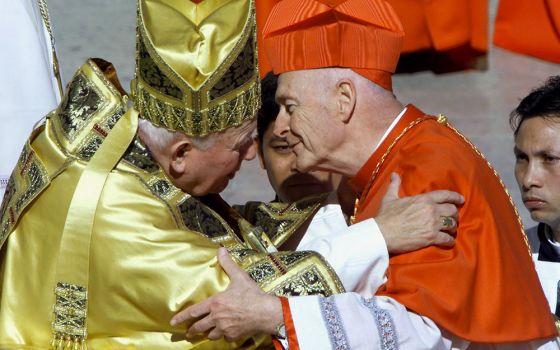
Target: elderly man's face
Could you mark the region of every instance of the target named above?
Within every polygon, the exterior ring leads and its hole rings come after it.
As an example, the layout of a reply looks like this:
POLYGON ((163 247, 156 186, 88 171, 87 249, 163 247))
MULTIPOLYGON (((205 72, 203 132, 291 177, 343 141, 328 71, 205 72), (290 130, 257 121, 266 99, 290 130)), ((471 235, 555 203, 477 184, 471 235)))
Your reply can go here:
POLYGON ((329 156, 332 149, 336 147, 337 143, 340 139, 340 131, 339 126, 334 116, 335 102, 333 102, 333 87, 324 85, 326 80, 321 78, 321 70, 304 70, 285 73, 279 76, 276 100, 280 107, 280 111, 275 124, 274 134, 279 137, 286 136, 289 144, 296 155, 296 169, 302 172, 307 172, 313 170, 337 170, 324 165, 330 161, 329 156))
POLYGON ((190 194, 199 196, 211 193, 218 193, 224 190, 239 169, 243 160, 252 160, 256 155, 256 147, 253 141, 252 134, 256 127, 256 121, 252 121, 244 124, 241 127, 227 130, 223 135, 217 136, 217 139, 213 145, 206 149, 198 149, 194 147, 190 150, 189 165, 185 173, 180 180, 180 187, 190 194))
POLYGON ((285 136, 281 137, 273 134, 275 125, 273 121, 265 131, 260 149, 260 154, 261 164, 266 171, 271 185, 278 197, 280 201, 287 203, 293 202, 312 194, 324 193, 332 191, 337 187, 341 177, 340 175, 322 171, 318 171, 306 173, 301 173, 295 169, 295 165, 296 157, 285 136))
POLYGON ((516 156, 515 174, 522 196, 523 201, 526 207, 530 212, 533 220, 547 224, 554 229, 560 228, 560 118, 547 119, 540 117, 534 117, 523 122, 520 127, 515 142, 514 152, 516 156))

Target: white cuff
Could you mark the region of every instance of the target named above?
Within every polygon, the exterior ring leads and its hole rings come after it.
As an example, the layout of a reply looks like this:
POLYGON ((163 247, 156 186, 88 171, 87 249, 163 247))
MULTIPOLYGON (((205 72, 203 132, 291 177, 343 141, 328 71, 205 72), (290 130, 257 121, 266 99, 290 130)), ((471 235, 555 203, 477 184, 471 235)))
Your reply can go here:
POLYGON ((336 236, 331 242, 332 248, 328 257, 324 255, 339 276, 344 286, 347 291, 358 291, 366 296, 371 296, 385 281, 385 274, 388 266, 389 256, 384 238, 375 220, 373 219, 368 219, 359 223, 350 226, 346 234, 336 236))

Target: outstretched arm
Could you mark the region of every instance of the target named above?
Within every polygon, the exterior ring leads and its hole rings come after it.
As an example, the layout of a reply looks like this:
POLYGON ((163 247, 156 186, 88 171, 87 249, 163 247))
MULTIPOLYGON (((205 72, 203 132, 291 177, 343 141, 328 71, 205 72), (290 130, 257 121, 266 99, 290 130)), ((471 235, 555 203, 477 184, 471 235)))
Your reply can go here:
MULTIPOLYGON (((300 349, 324 349, 335 348, 343 342, 347 343, 351 349, 390 348, 406 347, 412 349, 449 349, 450 341, 443 338, 439 329, 431 320, 408 311, 405 307, 388 297, 373 297, 366 299, 354 293, 346 293, 325 298, 315 296, 290 298, 288 312, 293 323, 288 328, 288 336, 297 343, 300 349)), ((223 292, 216 295, 201 303, 192 306, 175 315, 171 321, 172 325, 194 322, 188 329, 186 335, 187 339, 192 340, 201 335, 213 340, 221 338, 231 341, 242 339, 261 333, 276 335, 277 326, 284 322, 282 306, 279 298, 264 293, 248 275, 236 265, 224 249, 220 248, 218 255, 220 263, 231 279, 230 286, 223 292)))
POLYGON ((425 193, 417 196, 399 198, 400 177, 394 173, 382 202, 379 214, 376 219, 368 219, 342 229, 339 224, 336 229, 332 229, 328 223, 329 217, 325 219, 315 216, 308 229, 310 236, 298 246, 298 250, 311 250, 320 254, 326 259, 336 272, 347 291, 359 291, 365 295, 372 295, 385 281, 385 274, 391 254, 417 250, 431 245, 452 246, 455 240, 454 236, 457 226, 457 206, 463 204, 463 197, 458 193, 444 190, 425 193))
POLYGON ((222 267, 229 277, 231 281, 226 290, 213 296, 205 301, 191 306, 177 314, 171 320, 171 325, 176 325, 184 322, 188 324, 196 320, 188 329, 186 335, 187 339, 191 340, 202 334, 207 334, 208 339, 215 340, 223 337, 229 341, 245 338, 261 333, 270 334, 275 334, 277 326, 283 322, 282 309, 281 303, 279 298, 265 293, 231 258, 225 248, 219 248, 218 253, 218 259, 222 267))

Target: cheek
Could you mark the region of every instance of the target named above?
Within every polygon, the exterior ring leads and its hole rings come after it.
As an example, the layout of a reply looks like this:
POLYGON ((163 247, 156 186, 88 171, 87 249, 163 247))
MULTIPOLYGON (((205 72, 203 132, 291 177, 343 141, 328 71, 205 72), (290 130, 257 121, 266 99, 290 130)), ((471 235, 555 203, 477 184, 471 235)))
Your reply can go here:
POLYGON ((278 157, 274 163, 273 167, 274 167, 275 178, 280 182, 290 175, 291 171, 290 172, 292 162, 291 157, 288 157, 284 156, 282 157, 278 157))
POLYGON ((520 185, 522 184, 522 180, 524 176, 526 166, 525 165, 520 163, 516 163, 514 167, 514 172, 518 185, 520 185))
POLYGON ((227 174, 238 168, 242 160, 239 152, 232 151, 227 154, 222 160, 222 169, 227 170, 227 174))
POLYGON ((265 155, 265 160, 267 167, 267 172, 271 181, 279 184, 289 175, 290 169, 291 163, 290 165, 291 154, 279 154, 272 150, 265 155))
POLYGON ((548 191, 552 192, 555 196, 557 198, 560 200, 560 166, 555 166, 554 168, 550 169, 548 169, 548 171, 544 173, 545 178, 544 182, 545 181, 548 187, 548 191))
POLYGON ((308 134, 310 131, 310 122, 309 113, 306 111, 298 111, 300 112, 296 113, 291 117, 290 122, 291 129, 295 132, 299 134, 308 134))

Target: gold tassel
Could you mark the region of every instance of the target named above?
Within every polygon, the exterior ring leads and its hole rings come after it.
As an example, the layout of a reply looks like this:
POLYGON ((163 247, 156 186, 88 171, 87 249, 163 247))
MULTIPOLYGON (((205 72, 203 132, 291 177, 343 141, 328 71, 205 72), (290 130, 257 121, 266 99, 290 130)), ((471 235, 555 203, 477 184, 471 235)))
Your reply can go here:
POLYGON ((50 345, 50 350, 87 350, 87 346, 86 341, 82 337, 76 336, 75 337, 69 336, 65 336, 59 333, 58 334, 54 334, 50 345))

